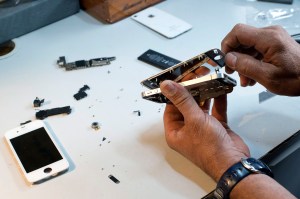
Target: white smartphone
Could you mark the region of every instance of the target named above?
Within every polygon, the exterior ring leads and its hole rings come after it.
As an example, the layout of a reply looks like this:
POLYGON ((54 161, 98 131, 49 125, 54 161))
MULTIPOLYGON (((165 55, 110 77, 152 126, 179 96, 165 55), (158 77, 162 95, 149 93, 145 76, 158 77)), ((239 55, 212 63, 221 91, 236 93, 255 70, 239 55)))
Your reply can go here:
POLYGON ((166 12, 161 10, 154 7, 150 7, 137 13, 131 16, 132 19, 140 23, 161 34, 168 38, 173 38, 191 29, 192 25, 166 12))
POLYGON ((44 122, 40 120, 35 121, 31 122, 10 130, 6 132, 4 137, 19 167, 23 175, 28 183, 33 184, 38 183, 55 176, 69 169, 69 163, 65 157, 50 133, 44 122))

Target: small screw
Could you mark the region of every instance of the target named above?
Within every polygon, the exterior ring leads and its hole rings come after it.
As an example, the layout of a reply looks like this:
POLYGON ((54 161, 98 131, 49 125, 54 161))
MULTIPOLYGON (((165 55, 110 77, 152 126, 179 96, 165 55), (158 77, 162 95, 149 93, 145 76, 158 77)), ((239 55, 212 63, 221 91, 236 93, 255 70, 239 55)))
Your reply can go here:
POLYGON ((100 126, 98 122, 93 122, 91 126, 94 130, 99 130, 100 128, 100 126))

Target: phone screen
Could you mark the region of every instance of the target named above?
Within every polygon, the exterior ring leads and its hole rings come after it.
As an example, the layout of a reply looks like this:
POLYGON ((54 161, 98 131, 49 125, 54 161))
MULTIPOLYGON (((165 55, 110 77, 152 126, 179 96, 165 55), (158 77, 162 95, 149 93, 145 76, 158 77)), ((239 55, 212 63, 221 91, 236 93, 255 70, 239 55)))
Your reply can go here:
POLYGON ((60 160, 63 158, 59 152, 49 136, 46 131, 43 127, 35 130, 17 137, 10 139, 10 141, 20 160, 26 172, 29 173, 40 168, 60 160))

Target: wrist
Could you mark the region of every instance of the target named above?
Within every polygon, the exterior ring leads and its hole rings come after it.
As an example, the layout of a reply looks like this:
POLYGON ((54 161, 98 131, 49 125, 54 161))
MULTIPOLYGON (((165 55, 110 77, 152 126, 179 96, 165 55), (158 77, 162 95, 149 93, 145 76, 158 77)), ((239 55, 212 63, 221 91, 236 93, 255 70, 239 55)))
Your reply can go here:
POLYGON ((244 154, 236 154, 229 156, 227 155, 229 154, 224 155, 220 154, 222 155, 218 157, 222 157, 224 158, 216 159, 218 160, 214 163, 218 166, 213 167, 215 168, 214 172, 215 171, 213 175, 211 175, 212 178, 217 182, 218 182, 224 173, 233 165, 241 161, 242 158, 246 158, 250 157, 244 154))
POLYGON ((233 165, 224 172, 217 184, 217 186, 214 192, 214 197, 218 199, 228 199, 231 192, 238 183, 248 176, 252 174, 264 174, 268 176, 273 177, 273 175, 269 167, 265 164, 259 160, 252 158, 245 158, 247 159, 242 159, 238 162, 233 165))

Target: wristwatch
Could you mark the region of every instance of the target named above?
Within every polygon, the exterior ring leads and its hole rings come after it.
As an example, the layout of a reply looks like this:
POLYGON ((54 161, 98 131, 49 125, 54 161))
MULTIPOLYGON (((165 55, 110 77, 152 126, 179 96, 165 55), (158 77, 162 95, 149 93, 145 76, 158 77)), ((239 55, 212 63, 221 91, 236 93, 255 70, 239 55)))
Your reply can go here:
POLYGON ((213 192, 213 197, 216 199, 228 199, 231 191, 237 184, 237 183, 243 179, 247 176, 254 173, 259 174, 265 174, 273 178, 273 174, 271 170, 266 164, 261 161, 254 158, 248 158, 246 159, 242 158, 241 161, 235 164, 228 169, 222 176, 217 184, 216 188, 213 192))

